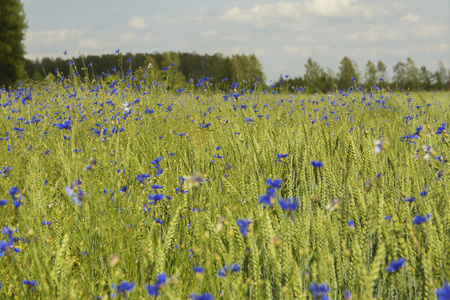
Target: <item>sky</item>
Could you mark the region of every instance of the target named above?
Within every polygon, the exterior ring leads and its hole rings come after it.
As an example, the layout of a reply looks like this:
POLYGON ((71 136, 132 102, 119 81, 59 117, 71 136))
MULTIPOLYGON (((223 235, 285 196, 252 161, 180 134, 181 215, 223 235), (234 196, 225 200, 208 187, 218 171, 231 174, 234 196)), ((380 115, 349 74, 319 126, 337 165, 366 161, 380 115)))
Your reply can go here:
POLYGON ((325 69, 329 68, 338 73, 340 61, 346 56, 356 62, 363 76, 367 61, 383 61, 392 77, 392 67, 400 61, 405 62, 409 56, 415 61, 417 67, 424 66, 433 71, 438 70, 438 60, 442 61, 446 68, 450 70, 450 0, 371 0, 310 0, 294 1, 178 0, 155 1, 151 0, 130 0, 126 1, 108 0, 22 0, 28 24, 25 41, 27 58, 62 57, 66 49, 69 57, 76 57, 80 54, 113 54, 118 48, 123 53, 148 53, 169 51, 182 52, 195 52, 202 55, 219 52, 225 55, 254 53, 261 63, 268 80, 276 80, 281 74, 293 77, 304 76, 307 59, 311 58, 325 69))

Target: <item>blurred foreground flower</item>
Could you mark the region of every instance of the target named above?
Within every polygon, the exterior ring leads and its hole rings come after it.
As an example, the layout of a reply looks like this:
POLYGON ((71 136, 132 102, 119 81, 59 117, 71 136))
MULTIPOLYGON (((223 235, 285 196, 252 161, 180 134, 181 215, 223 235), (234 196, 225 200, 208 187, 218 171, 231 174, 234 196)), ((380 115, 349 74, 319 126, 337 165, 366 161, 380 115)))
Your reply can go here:
POLYGON ((161 287, 166 285, 167 275, 163 273, 157 275, 157 280, 154 285, 146 285, 147 293, 148 291, 149 296, 155 296, 159 295, 159 291, 161 288, 161 287))
POLYGON ((238 272, 241 270, 239 264, 235 263, 234 263, 230 265, 227 265, 221 268, 218 273, 218 277, 227 277, 225 276, 229 273, 233 274, 232 273, 238 272))
POLYGON ((249 219, 241 220, 243 219, 239 219, 237 220, 237 224, 239 227, 240 231, 243 236, 245 236, 247 235, 247 231, 249 226, 251 222, 249 219))
POLYGON ((386 150, 389 144, 387 142, 380 140, 375 140, 373 143, 375 147, 374 149, 374 153, 377 154, 381 153, 382 150, 386 150))
POLYGON ((199 187, 200 185, 206 181, 204 178, 199 175, 193 175, 191 176, 184 176, 185 179, 186 177, 187 187, 189 189, 190 191, 190 189, 199 187))
POLYGON ((412 223, 416 225, 420 225, 427 222, 431 217, 431 215, 429 214, 427 214, 426 217, 419 215, 415 216, 412 221, 412 223))
POLYGON ((343 199, 341 198, 334 198, 331 203, 326 206, 325 209, 329 211, 330 213, 339 208, 339 205, 342 203, 343 199))
POLYGON ((194 293, 193 293, 191 294, 190 294, 189 298, 195 300, 214 300, 213 296, 211 294, 205 293, 201 295, 198 295, 194 293))
POLYGON ((81 201, 82 199, 86 194, 83 193, 79 186, 80 185, 83 183, 79 180, 74 180, 76 181, 71 182, 70 186, 65 187, 65 191, 68 196, 72 199, 73 203, 78 204, 76 205, 81 205, 81 201))
POLYGON ((330 288, 327 288, 327 284, 325 283, 319 285, 316 283, 312 283, 308 288, 308 289, 312 294, 315 299, 327 300, 329 299, 327 295, 325 294, 328 293, 330 290, 330 288))
POLYGON ((323 167, 323 163, 319 161, 313 160, 312 162, 311 160, 311 164, 314 168, 318 168, 323 167))
MULTIPOLYGON (((112 289, 116 289, 117 290, 117 294, 126 293, 131 291, 135 286, 135 282, 131 283, 130 283, 126 281, 122 281, 116 288, 114 283, 111 285, 112 289)), ((112 295, 111 295, 112 297, 114 296, 112 295)))
POLYGON ((400 259, 392 261, 386 269, 387 272, 391 272, 392 273, 398 271, 404 264, 406 262, 406 258, 400 258, 400 259))
POLYGON ((446 281, 444 281, 444 285, 442 288, 438 289, 436 289, 436 292, 437 300, 450 300, 450 284, 446 281))

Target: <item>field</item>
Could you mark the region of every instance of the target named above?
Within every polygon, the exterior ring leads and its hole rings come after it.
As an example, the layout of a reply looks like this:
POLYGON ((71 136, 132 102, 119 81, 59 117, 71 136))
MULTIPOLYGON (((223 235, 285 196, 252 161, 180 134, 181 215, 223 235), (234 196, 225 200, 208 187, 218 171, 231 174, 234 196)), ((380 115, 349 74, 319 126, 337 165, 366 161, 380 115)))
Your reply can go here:
POLYGON ((279 84, 264 90, 261 84, 223 82, 223 86, 212 90, 207 79, 170 90, 166 82, 156 82, 149 72, 136 77, 130 72, 123 81, 101 80, 87 84, 77 76, 62 78, 52 85, 24 84, 14 91, 1 91, 0 152, 0 226, 4 229, 0 246, 0 298, 5 299, 141 299, 157 295, 162 299, 393 299, 433 299, 450 291, 444 285, 450 278, 450 199, 447 187, 450 151, 446 129, 450 99, 449 92, 416 93, 381 90, 365 91, 356 88, 323 95, 314 95, 279 84))

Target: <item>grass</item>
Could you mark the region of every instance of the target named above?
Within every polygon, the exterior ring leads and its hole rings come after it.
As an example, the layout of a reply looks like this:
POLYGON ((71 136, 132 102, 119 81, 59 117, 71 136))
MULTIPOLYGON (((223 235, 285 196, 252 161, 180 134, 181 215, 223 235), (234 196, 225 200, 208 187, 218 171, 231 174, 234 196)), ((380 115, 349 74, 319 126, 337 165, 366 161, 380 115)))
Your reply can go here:
POLYGON ((0 151, 1 162, 0 197, 8 202, 0 207, 0 225, 4 230, 0 273, 1 299, 86 299, 115 297, 133 299, 149 298, 147 284, 163 299, 187 299, 191 293, 210 293, 214 298, 235 299, 320 299, 344 299, 346 291, 355 299, 435 299, 435 289, 450 279, 450 200, 448 192, 448 164, 442 159, 450 157, 447 132, 436 133, 448 119, 449 93, 415 93, 380 91, 335 92, 326 95, 278 94, 242 83, 232 94, 210 90, 207 84, 189 85, 175 93, 144 72, 132 81, 133 73, 115 84, 99 80, 88 85, 75 76, 48 86, 25 84, 17 90, 1 92, 0 151), (282 211, 278 198, 299 199, 294 211, 282 211), (406 257, 406 262, 395 272, 386 271, 391 261, 406 257), (275 194, 265 182, 271 178, 283 181, 275 194), (241 234, 237 219, 252 221, 245 236, 241 234), (272 206, 259 204, 260 196, 271 195, 272 206), (374 140, 385 141, 380 153, 374 154, 374 140), (414 216, 429 216, 421 225, 412 224, 414 216), (423 145, 432 146, 429 160, 424 159, 423 145), (131 289, 118 294, 117 286, 125 281, 135 286, 120 285, 118 289, 131 289), (323 167, 312 167, 312 160, 322 161, 323 167), (35 286, 23 285, 22 280, 37 281, 35 286), (222 278, 217 275, 225 265, 228 271, 222 278), (416 132, 419 126, 423 127, 419 135, 401 139, 416 132), (148 179, 136 180, 138 174, 148 174, 148 179), (155 284, 159 273, 167 276, 155 284), (194 267, 203 267, 203 273, 194 272, 194 267))

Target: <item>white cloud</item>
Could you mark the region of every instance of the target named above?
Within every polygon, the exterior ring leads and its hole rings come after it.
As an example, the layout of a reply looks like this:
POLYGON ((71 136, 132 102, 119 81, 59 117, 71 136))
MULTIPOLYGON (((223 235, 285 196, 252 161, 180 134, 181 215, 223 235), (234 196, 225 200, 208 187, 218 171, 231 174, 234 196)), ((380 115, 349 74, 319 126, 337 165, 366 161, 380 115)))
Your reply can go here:
POLYGON ((373 25, 375 26, 370 26, 368 30, 362 31, 356 31, 353 33, 347 35, 347 39, 353 43, 368 42, 379 42, 383 40, 401 39, 404 35, 400 32, 392 27, 385 25, 373 25))
POLYGON ((311 53, 311 47, 301 46, 284 46, 283 49, 283 51, 289 55, 289 57, 296 58, 301 58, 308 57, 311 53))
POLYGON ((300 3, 290 2, 278 2, 274 4, 257 4, 248 10, 241 10, 239 7, 235 6, 225 12, 218 20, 225 21, 243 23, 254 23, 254 25, 263 25, 263 22, 270 20, 282 18, 297 19, 297 20, 301 18, 302 5, 300 3))
POLYGON ((420 16, 416 14, 411 14, 411 13, 407 15, 402 18, 401 17, 401 21, 408 23, 410 23, 417 22, 420 18, 420 16))
POLYGON ((144 29, 148 27, 148 25, 146 23, 145 19, 144 19, 140 17, 134 17, 131 19, 130 20, 128 25, 132 28, 135 29, 144 29))
POLYGON ((307 12, 317 15, 327 17, 336 16, 340 16, 346 12, 356 0, 311 0, 309 1, 305 1, 305 8, 307 12))
POLYGON ((218 32, 216 30, 212 29, 212 30, 203 31, 202 30, 201 35, 205 37, 210 37, 218 35, 218 32))
POLYGON ((38 46, 42 45, 51 46, 59 44, 74 39, 80 39, 84 36, 84 31, 80 30, 72 29, 63 29, 59 30, 37 31, 29 31, 26 33, 25 42, 27 46, 38 46))

